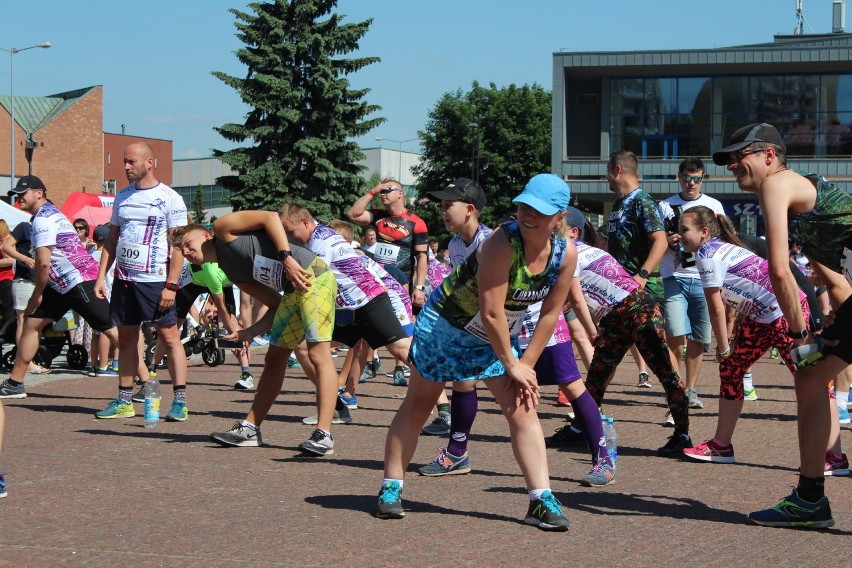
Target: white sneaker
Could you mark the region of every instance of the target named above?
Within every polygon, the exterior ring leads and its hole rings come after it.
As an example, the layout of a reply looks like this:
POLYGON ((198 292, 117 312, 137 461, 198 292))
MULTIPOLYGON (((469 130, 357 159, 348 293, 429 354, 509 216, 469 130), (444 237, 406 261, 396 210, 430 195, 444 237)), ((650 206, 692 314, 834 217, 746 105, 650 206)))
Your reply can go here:
POLYGON ((240 377, 234 384, 233 388, 236 390, 248 390, 254 388, 254 384, 253 377, 250 373, 243 372, 240 377))
POLYGON ((263 445, 260 429, 253 429, 244 425, 238 420, 234 425, 231 430, 219 433, 213 433, 210 435, 213 440, 221 445, 239 447, 258 447, 263 445))
POLYGON ((673 418, 671 412, 667 412, 665 417, 664 426, 669 427, 674 427, 675 423, 673 418))

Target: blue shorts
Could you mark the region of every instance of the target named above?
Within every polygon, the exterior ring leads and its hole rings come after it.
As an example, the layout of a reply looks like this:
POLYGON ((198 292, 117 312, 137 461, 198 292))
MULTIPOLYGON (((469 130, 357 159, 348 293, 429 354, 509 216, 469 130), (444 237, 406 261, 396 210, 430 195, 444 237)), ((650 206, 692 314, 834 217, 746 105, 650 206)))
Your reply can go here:
POLYGON ((157 327, 167 327, 176 324, 177 320, 176 304, 173 304, 167 311, 160 311, 158 307, 160 296, 165 286, 165 282, 131 282, 115 279, 113 284, 110 302, 110 320, 112 325, 117 326, 139 325, 143 323, 157 327))
POLYGON ((705 345, 709 345, 711 338, 711 328, 706 300, 700 278, 678 277, 673 276, 663 279, 665 298, 662 307, 665 319, 665 330, 668 338, 685 336, 689 339, 705 345))
POLYGON ((559 385, 573 382, 581 378, 574 354, 572 341, 568 341, 545 347, 534 366, 537 381, 539 385, 559 385))
MULTIPOLYGON (((409 356, 409 360, 426 380, 440 382, 483 380, 503 375, 506 371, 490 344, 461 329, 455 327, 437 313, 432 302, 428 300, 417 318, 409 356)), ((516 337, 512 337, 513 354, 517 357, 520 350, 516 337)))

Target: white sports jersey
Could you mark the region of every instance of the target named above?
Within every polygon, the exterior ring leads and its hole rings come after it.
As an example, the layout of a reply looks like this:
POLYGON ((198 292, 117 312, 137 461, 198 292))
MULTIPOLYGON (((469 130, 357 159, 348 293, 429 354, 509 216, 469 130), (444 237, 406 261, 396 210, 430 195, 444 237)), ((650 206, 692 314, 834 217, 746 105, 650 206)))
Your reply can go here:
POLYGON ((50 269, 48 277, 50 286, 57 292, 62 294, 84 281, 95 280, 98 272, 98 265, 83 246, 73 225, 63 213, 57 209, 53 203, 46 202, 34 217, 30 231, 32 248, 51 247, 50 269))
POLYGON ((339 234, 327 226, 318 224, 305 246, 328 264, 335 276, 338 286, 338 292, 336 303, 338 309, 358 309, 384 292, 385 288, 377 275, 373 273, 362 263, 360 254, 339 234))
POLYGON ((456 234, 451 240, 448 246, 450 260, 453 270, 462 264, 469 255, 475 252, 483 241, 494 231, 483 224, 480 224, 470 244, 466 244, 460 235, 456 234))
MULTIPOLYGON (((695 253, 689 253, 683 252, 679 254, 671 249, 667 248, 660 265, 661 277, 666 278, 674 276, 679 277, 699 278, 698 271, 695 265, 696 260, 695 253)), ((711 209, 718 215, 724 215, 725 211, 720 201, 701 193, 695 200, 689 201, 685 200, 678 194, 669 197, 659 203, 660 213, 664 219, 670 219, 674 217, 673 207, 680 206, 684 212, 694 206, 705 206, 711 209)))
POLYGON ((606 251, 578 242, 576 245, 578 253, 577 271, 574 276, 579 275, 583 294, 592 317, 599 320, 611 311, 613 307, 622 301, 639 286, 638 282, 606 251))
MULTIPOLYGON (((725 302, 747 317, 762 323, 770 323, 783 316, 770 281, 768 261, 741 247, 723 241, 718 238, 712 238, 701 246, 697 254, 697 264, 703 288, 719 288, 725 302)), ((799 290, 800 303, 805 298, 804 294, 799 290)))
POLYGON ((181 196, 167 185, 160 183, 151 188, 137 189, 134 183, 119 192, 116 197, 110 223, 119 227, 119 236, 115 251, 116 279, 133 282, 166 282, 168 271, 168 262, 171 250, 169 236, 171 229, 187 225, 187 208, 181 196))

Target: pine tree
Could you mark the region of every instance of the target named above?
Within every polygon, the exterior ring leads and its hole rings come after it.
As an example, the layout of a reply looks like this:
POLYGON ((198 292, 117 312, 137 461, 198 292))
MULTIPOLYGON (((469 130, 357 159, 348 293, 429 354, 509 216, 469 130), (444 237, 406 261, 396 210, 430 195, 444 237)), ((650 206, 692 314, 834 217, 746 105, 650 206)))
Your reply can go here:
POLYGON ((193 222, 197 224, 205 224, 206 222, 207 213, 203 205, 203 184, 198 184, 195 189, 193 201, 193 222))
POLYGON ((383 122, 383 118, 365 118, 381 108, 363 100, 369 89, 351 90, 347 75, 378 61, 377 57, 347 58, 339 57, 354 50, 372 22, 343 23, 344 16, 332 12, 337 0, 273 0, 248 4, 253 13, 230 9, 237 19, 238 38, 246 45, 235 54, 247 68, 246 78, 239 78, 215 71, 213 75, 235 89, 251 108, 243 124, 229 123, 215 129, 227 140, 249 145, 227 151, 214 150, 214 155, 230 166, 238 175, 221 177, 216 181, 231 191, 230 202, 234 209, 275 209, 285 200, 304 204, 317 216, 341 216, 365 185, 358 162, 364 157, 357 144, 346 139, 363 135, 383 122))

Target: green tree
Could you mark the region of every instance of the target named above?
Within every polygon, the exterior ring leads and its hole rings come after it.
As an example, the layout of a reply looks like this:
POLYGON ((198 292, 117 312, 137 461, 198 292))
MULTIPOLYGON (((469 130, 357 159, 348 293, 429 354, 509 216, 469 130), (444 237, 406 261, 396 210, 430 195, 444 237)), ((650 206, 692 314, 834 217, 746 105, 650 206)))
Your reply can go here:
POLYGON ((380 60, 376 57, 351 58, 337 57, 355 50, 372 22, 343 23, 344 16, 332 12, 337 0, 273 0, 248 4, 252 13, 229 9, 237 18, 238 37, 246 46, 236 51, 236 56, 247 68, 245 79, 213 71, 214 76, 235 89, 251 108, 242 124, 229 123, 215 129, 227 140, 249 145, 227 151, 214 150, 214 155, 230 166, 238 175, 220 177, 217 181, 231 191, 230 204, 236 209, 275 209, 285 200, 305 204, 317 216, 342 216, 353 197, 365 189, 358 162, 364 157, 357 144, 346 139, 363 135, 383 122, 383 118, 365 118, 381 108, 363 100, 369 89, 351 90, 347 75, 380 60))
MULTIPOLYGON (((422 198, 427 192, 443 187, 457 177, 471 177, 474 144, 479 136, 479 182, 486 193, 488 201, 481 219, 493 227, 517 209, 511 202, 533 175, 550 171, 551 133, 551 93, 537 84, 518 87, 514 84, 498 89, 492 82, 487 89, 474 81, 469 92, 458 91, 444 94, 429 113, 425 130, 419 133, 424 151, 420 164, 414 170, 422 198)), ((436 206, 428 204, 417 207, 417 212, 427 223, 430 233, 446 243, 448 237, 436 206)))
POLYGON ((195 189, 193 201, 193 222, 199 224, 205 224, 206 222, 207 213, 203 205, 203 184, 198 184, 195 189))

